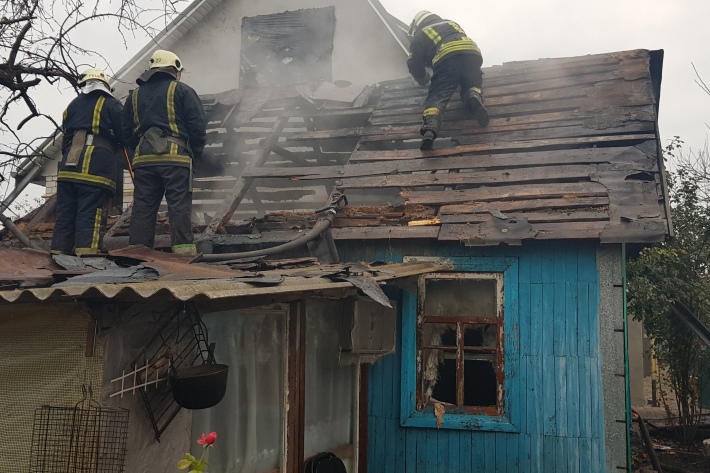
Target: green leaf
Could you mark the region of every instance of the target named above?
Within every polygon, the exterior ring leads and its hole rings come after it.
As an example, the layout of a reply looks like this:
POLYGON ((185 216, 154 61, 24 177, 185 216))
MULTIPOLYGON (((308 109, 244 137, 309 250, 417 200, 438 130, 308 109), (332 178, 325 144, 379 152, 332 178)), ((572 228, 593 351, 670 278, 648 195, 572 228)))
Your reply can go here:
POLYGON ((183 459, 188 460, 191 462, 196 460, 196 457, 195 457, 189 453, 185 453, 185 454, 183 457, 183 459))
POLYGON ((188 468, 192 465, 192 461, 184 458, 177 463, 177 468, 181 470, 187 469, 188 468))

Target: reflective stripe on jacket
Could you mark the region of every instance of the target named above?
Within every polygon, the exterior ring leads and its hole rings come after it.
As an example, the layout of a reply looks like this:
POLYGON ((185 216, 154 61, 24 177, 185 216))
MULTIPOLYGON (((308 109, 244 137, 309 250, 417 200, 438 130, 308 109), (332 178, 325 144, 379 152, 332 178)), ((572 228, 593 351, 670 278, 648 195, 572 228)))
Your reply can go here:
POLYGON ((473 40, 467 37, 462 28, 456 22, 441 19, 436 16, 426 19, 422 28, 414 34, 410 44, 411 53, 407 64, 411 75, 418 80, 424 78, 426 74, 425 67, 435 68, 438 63, 445 58, 461 54, 476 54, 481 55, 481 51, 473 40))
POLYGON ((83 148, 77 166, 66 166, 67 157, 75 133, 80 130, 86 130, 87 134, 97 135, 109 141, 117 149, 124 145, 121 128, 122 105, 118 100, 111 96, 102 92, 95 91, 88 94, 80 94, 69 105, 63 115, 62 129, 63 133, 62 150, 62 161, 59 166, 57 180, 67 180, 106 188, 114 192, 116 185, 115 181, 117 173, 117 159, 112 151, 102 147, 90 145, 83 148))
POLYGON ((149 128, 155 127, 161 129, 164 136, 170 136, 184 140, 193 148, 203 148, 206 141, 206 117, 199 97, 193 89, 184 83, 179 82, 166 73, 156 73, 136 89, 130 93, 125 105, 122 123, 123 132, 127 142, 135 151, 133 162, 134 167, 150 165, 174 165, 190 167, 191 157, 187 148, 172 142, 168 143, 167 152, 159 154, 145 141, 139 146, 140 139, 149 128))

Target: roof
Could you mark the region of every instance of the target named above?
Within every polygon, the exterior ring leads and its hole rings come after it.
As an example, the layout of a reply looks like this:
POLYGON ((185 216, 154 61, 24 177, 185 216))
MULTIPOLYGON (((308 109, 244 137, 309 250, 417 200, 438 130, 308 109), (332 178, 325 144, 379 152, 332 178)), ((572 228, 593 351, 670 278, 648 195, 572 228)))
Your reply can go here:
POLYGON ((84 299, 106 299, 114 301, 134 301, 148 299, 164 301, 204 301, 229 298, 258 298, 262 303, 279 302, 309 295, 331 294, 335 291, 357 288, 375 300, 384 304, 387 300, 378 285, 396 279, 452 269, 452 265, 444 261, 391 264, 354 264, 320 265, 313 258, 267 261, 251 261, 212 265, 188 262, 189 258, 139 247, 132 247, 115 252, 109 257, 84 258, 61 256, 50 256, 34 250, 0 248, 0 288, 21 285, 43 285, 49 287, 30 287, 0 290, 0 303, 15 303, 61 301, 84 299))
MULTIPOLYGON (((481 130, 455 96, 447 109, 442 129, 433 151, 419 151, 421 110, 427 91, 408 78, 359 88, 351 85, 320 83, 273 89, 236 90, 203 98, 210 122, 207 147, 195 183, 192 206, 200 220, 194 228, 218 247, 265 247, 295 239, 316 222, 314 211, 331 202, 332 192, 345 193, 348 205, 336 215, 331 229, 336 242, 403 239, 458 242, 467 245, 519 244, 531 240, 588 239, 604 243, 645 243, 662 241, 672 235, 668 194, 657 126, 663 52, 636 50, 576 57, 514 62, 484 69, 484 92, 491 119, 489 126, 481 130)), ((105 241, 113 248, 125 246, 129 211, 111 228, 105 241)), ((170 242, 165 230, 156 242, 170 242)))
POLYGON ((526 240, 593 239, 603 242, 657 242, 672 236, 664 169, 657 126, 663 51, 636 50, 578 57, 515 62, 484 69, 484 91, 492 122, 481 130, 455 96, 449 105, 440 136, 431 152, 419 152, 419 125, 426 90, 410 79, 385 82, 365 91, 355 99, 343 97, 342 102, 319 101, 299 90, 262 90, 257 94, 239 98, 240 91, 234 91, 229 101, 217 99, 209 112, 213 128, 209 132, 207 155, 193 196, 199 213, 206 215, 204 236, 214 233, 219 244, 278 243, 290 239, 312 224, 313 210, 324 206, 332 190, 347 194, 348 205, 335 219, 332 232, 336 240, 425 239, 477 245, 518 244, 526 240))

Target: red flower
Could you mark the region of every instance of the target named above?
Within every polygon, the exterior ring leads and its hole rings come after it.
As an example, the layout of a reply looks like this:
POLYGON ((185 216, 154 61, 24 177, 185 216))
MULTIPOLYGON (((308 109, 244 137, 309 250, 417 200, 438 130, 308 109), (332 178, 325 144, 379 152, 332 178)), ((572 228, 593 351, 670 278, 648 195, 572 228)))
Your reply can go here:
POLYGON ((211 445, 215 442, 217 437, 217 433, 216 432, 212 432, 207 435, 206 437, 204 433, 202 433, 202 438, 197 440, 198 444, 206 446, 211 445))

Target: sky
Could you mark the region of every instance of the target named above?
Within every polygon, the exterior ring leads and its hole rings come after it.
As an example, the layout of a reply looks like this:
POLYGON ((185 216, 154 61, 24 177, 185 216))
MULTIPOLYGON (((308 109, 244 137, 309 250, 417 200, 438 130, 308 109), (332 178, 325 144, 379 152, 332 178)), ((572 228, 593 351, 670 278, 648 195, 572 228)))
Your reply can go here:
MULTIPOLYGON (((710 97, 697 84, 693 64, 702 78, 710 85, 710 28, 707 24, 710 17, 710 0, 598 0, 594 3, 569 0, 496 0, 492 2, 478 2, 467 0, 442 0, 434 3, 421 0, 379 0, 391 14, 408 24, 416 12, 425 8, 447 19, 457 21, 482 50, 485 67, 512 61, 577 56, 637 49, 665 50, 659 117, 659 128, 664 146, 675 136, 681 136, 686 150, 698 151, 706 148, 710 127, 710 97)), ((140 35, 126 37, 127 42, 108 26, 99 24, 90 26, 81 32, 82 38, 90 38, 95 48, 110 59, 111 64, 97 63, 92 65, 117 70, 148 42, 148 38, 140 35)), ((42 109, 58 117, 73 95, 73 90, 47 88, 41 92, 45 98, 42 109)), ((141 0, 147 4, 161 5, 162 0, 141 0)), ((32 189, 30 196, 42 195, 40 190, 32 189)), ((190 2, 182 1, 177 8, 184 8, 190 2)))

